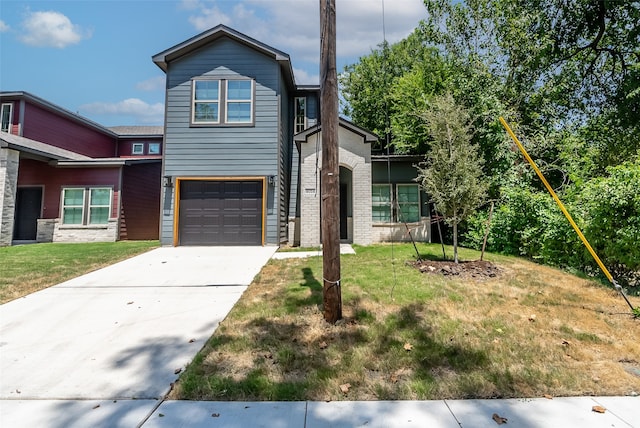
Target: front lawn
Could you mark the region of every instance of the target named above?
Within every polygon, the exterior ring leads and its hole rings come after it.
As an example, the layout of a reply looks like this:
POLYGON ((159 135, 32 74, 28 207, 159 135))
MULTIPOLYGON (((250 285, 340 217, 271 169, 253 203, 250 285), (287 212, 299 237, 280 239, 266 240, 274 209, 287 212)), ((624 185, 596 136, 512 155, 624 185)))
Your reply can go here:
MULTIPOLYGON (((640 393, 640 320, 634 319, 625 303, 613 290, 598 283, 517 258, 487 255, 502 271, 497 277, 480 279, 422 273, 405 262, 416 259, 411 245, 356 247, 357 255, 342 255, 342 291, 344 320, 333 327, 322 319, 322 257, 270 261, 180 378, 170 398, 204 400, 376 400, 561 396, 584 395, 624 395, 640 393)), ((436 258, 442 253, 439 245, 418 245, 425 258, 436 258)), ((479 253, 463 250, 460 258, 468 260, 479 259, 479 253)), ((632 298, 634 306, 640 304, 639 298, 632 298)))
POLYGON ((131 257, 159 246, 158 241, 120 241, 111 243, 48 243, 0 247, 0 304, 26 295, 100 268, 131 257))

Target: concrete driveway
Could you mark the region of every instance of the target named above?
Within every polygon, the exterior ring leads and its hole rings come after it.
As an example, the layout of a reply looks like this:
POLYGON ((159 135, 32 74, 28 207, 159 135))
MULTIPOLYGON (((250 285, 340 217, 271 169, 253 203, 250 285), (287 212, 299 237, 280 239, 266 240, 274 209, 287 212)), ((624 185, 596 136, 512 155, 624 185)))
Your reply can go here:
POLYGON ((45 410, 67 412, 74 406, 81 405, 91 419, 75 419, 63 421, 68 426, 78 423, 118 426, 133 426, 127 418, 137 419, 153 409, 155 401, 167 393, 179 370, 185 367, 228 313, 255 276, 276 251, 277 247, 180 247, 176 248, 160 248, 0 306, 0 420, 1 426, 16 426, 22 416, 32 413, 38 405, 45 416, 45 410), (139 406, 127 401, 117 404, 122 399, 137 399, 139 406), (29 400, 49 400, 37 403, 29 400))

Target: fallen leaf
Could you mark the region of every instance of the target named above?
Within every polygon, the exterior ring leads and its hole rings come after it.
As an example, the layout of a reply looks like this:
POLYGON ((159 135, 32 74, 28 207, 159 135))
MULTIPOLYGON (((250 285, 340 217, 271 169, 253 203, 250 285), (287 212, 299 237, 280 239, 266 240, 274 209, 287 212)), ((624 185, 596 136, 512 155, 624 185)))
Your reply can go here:
POLYGON ((569 346, 570 344, 570 342, 566 340, 562 340, 562 345, 569 346))
POLYGON ((212 415, 210 416, 215 417, 220 417, 220 414, 218 413, 212 413, 212 415))
POLYGON ((182 368, 179 368, 174 370, 174 374, 179 374, 182 370, 182 368))
POLYGON ((395 383, 397 383, 398 379, 398 376, 396 374, 392 374, 390 377, 390 382, 395 383))
POLYGON ((196 341, 197 340, 193 338, 189 340, 189 343, 192 343, 196 341))
POLYGON ((535 322, 536 320, 536 316, 537 315, 533 314, 529 316, 528 320, 532 322, 535 322))
POLYGON ((547 399, 551 399, 549 400, 553 399, 553 396, 552 396, 548 394, 544 394, 543 397, 547 399))
POLYGON ((319 344, 320 349, 326 349, 328 346, 329 345, 325 342, 327 341, 324 341, 319 344))
POLYGON ((494 413, 492 416, 492 418, 498 425, 505 424, 507 423, 508 419, 500 416, 498 414, 494 413))
POLYGON ((593 412, 601 413, 605 413, 606 409, 604 407, 597 405, 595 406, 593 406, 592 409, 593 412))
POLYGON ((345 383, 345 384, 340 385, 340 389, 342 392, 342 393, 346 394, 348 393, 351 386, 349 383, 345 383))
POLYGON ((134 301, 129 301, 131 302, 127 302, 127 305, 130 305, 134 303, 134 301))
POLYGON ((413 347, 414 346, 409 343, 405 343, 403 347, 406 351, 411 351, 413 347))
POLYGON ((100 407, 100 404, 96 405, 91 409, 96 409, 100 407))
POLYGON ((160 412, 158 416, 160 417, 164 417, 165 415, 161 413, 160 412))
POLYGON ((18 389, 17 389, 14 391, 18 394, 19 394, 22 392, 18 389))

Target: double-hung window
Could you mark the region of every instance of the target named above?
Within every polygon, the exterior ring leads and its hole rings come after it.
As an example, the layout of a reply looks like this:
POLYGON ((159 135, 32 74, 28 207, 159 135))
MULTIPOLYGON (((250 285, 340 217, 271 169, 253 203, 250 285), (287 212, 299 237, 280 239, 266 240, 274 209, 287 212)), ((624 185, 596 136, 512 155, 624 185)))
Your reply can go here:
POLYGON ((220 121, 219 113, 220 97, 220 80, 195 80, 193 83, 193 97, 192 120, 193 124, 218 124, 220 121))
POLYGON ((294 133, 300 133, 306 129, 306 97, 296 97, 294 103, 295 101, 295 120, 294 133))
POLYGON ((372 184, 372 221, 375 223, 386 223, 391 222, 392 217, 391 192, 391 186, 387 184, 372 184))
POLYGON ((417 222, 420 220, 420 205, 419 186, 416 184, 396 184, 398 206, 397 221, 406 223, 417 222))
POLYGON ((0 130, 4 132, 10 132, 11 123, 12 115, 12 111, 13 103, 5 103, 1 105, 0 113, 1 125, 0 130))
POLYGON ((88 225, 107 224, 108 222, 111 210, 112 188, 64 188, 62 196, 62 223, 66 225, 88 225))
POLYGON ((394 186, 389 184, 372 184, 372 221, 375 223, 382 223, 403 222, 410 223, 420 221, 420 189, 418 184, 395 184, 395 192, 393 192, 394 186))
POLYGON ((239 125, 252 124, 254 120, 254 81, 249 79, 195 79, 192 83, 192 116, 191 121, 193 125, 239 125))
POLYGON ((253 80, 227 80, 226 93, 226 123, 251 123, 253 120, 252 114, 253 84, 253 80))

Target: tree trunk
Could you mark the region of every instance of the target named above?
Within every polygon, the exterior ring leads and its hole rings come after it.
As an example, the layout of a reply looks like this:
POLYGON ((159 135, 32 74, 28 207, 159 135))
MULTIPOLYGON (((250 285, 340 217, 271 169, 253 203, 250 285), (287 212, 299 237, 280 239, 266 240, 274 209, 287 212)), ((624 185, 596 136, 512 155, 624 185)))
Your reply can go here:
POLYGON ((453 223, 453 237, 454 257, 454 261, 457 265, 458 261, 458 250, 457 223, 453 223))

